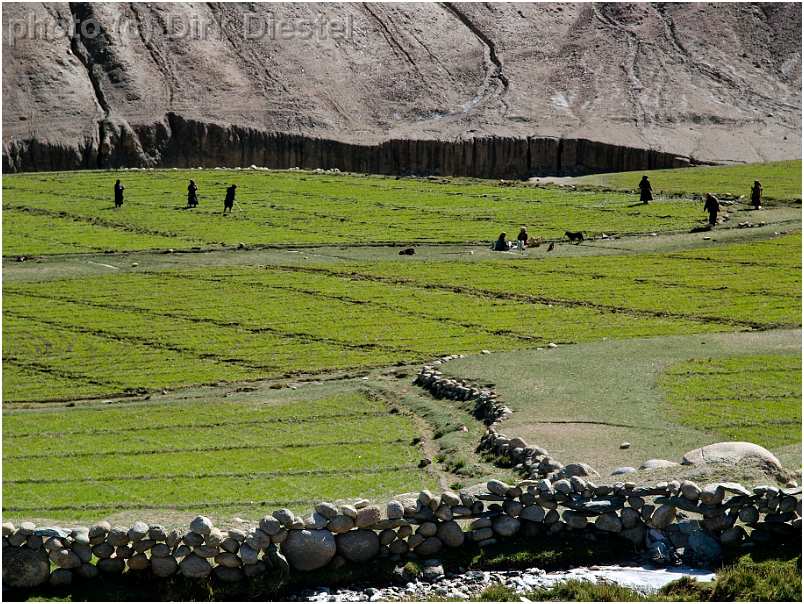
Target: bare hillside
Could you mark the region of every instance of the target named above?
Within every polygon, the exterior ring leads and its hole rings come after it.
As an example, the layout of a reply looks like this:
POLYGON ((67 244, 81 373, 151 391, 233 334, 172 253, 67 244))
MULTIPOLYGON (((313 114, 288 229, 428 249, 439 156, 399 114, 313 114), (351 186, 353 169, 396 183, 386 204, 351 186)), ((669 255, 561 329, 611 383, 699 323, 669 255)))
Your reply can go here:
MULTIPOLYGON (((184 165, 208 158, 210 162, 273 161, 259 146, 290 145, 267 138, 276 133, 370 146, 397 138, 406 141, 497 139, 524 141, 533 138, 582 139, 708 161, 758 161, 800 157, 801 103, 801 4, 316 4, 4 3, 3 8, 3 152, 5 169, 16 170, 133 165, 184 165), (32 24, 53 24, 45 35, 32 24), (80 24, 71 37, 71 22, 80 24)), ((612 167, 665 166, 671 160, 614 158, 617 152, 594 150, 587 143, 584 157, 602 154, 603 159, 577 159, 556 146, 558 171, 569 173, 573 161, 594 170, 613 159, 612 167)), ((281 160, 311 166, 333 155, 319 146, 281 160)), ((413 150, 392 150, 398 168, 405 152, 425 167, 436 162, 413 150)), ((527 160, 525 171, 557 171, 527 160)), ((347 147, 337 147, 336 156, 350 153, 347 147)))

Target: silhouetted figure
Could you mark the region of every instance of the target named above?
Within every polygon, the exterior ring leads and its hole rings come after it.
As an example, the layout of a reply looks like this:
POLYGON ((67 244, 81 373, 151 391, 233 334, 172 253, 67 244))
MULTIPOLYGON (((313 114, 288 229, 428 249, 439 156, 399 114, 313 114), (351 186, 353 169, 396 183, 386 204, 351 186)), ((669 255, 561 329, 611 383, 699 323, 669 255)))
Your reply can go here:
POLYGON ((509 243, 506 238, 506 233, 502 232, 499 236, 495 242, 493 247, 493 251, 509 251, 509 243))
POLYGON ((123 193, 124 189, 119 179, 117 179, 114 188, 114 202, 115 208, 119 208, 123 205, 124 199, 123 193))
POLYGON ((645 204, 652 200, 653 200, 652 193, 652 188, 648 178, 646 175, 643 175, 642 179, 639 184, 640 194, 640 201, 645 204))
POLYGON ((228 210, 231 214, 234 204, 235 200, 236 185, 232 184, 227 190, 224 202, 224 215, 228 210))
POLYGON ((527 247, 529 238, 526 226, 522 226, 517 236, 517 242, 521 242, 520 247, 523 248, 527 247))
POLYGON ((190 180, 187 191, 187 206, 190 208, 194 208, 198 206, 198 202, 197 187, 193 180, 190 180))
POLYGON ((547 252, 550 252, 554 250, 555 246, 555 242, 551 242, 549 246, 548 247, 547 252))
POLYGON ((709 193, 706 193, 705 198, 704 210, 709 213, 709 226, 716 226, 718 213, 720 209, 720 205, 718 199, 713 195, 709 193))
POLYGON ((761 205, 762 187, 760 181, 755 181, 751 189, 751 201, 753 205, 755 210, 761 209, 761 205))

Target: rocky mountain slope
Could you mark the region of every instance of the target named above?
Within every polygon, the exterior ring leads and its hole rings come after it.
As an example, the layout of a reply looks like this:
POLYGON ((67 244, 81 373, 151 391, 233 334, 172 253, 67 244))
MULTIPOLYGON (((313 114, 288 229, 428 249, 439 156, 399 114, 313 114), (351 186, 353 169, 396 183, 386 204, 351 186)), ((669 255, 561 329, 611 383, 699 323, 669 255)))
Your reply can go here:
POLYGON ((801 4, 484 4, 35 3, 3 4, 3 163, 6 170, 128 166, 275 164, 354 168, 381 171, 433 169, 480 174, 562 173, 674 165, 676 155, 707 161, 760 161, 801 156, 801 4), (516 170, 500 154, 519 157, 516 170))

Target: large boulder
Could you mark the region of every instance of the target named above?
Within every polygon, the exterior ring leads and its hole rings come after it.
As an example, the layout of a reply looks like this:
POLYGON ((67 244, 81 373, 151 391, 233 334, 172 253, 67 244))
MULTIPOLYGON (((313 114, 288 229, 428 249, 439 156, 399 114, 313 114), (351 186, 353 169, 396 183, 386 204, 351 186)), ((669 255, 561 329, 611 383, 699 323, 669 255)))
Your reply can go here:
POLYGON ((443 544, 449 547, 460 547, 464 542, 465 537, 463 531, 458 523, 454 521, 449 521, 439 525, 437 532, 437 536, 443 544))
POLYGON ((686 560, 693 564, 702 565, 706 567, 712 567, 720 561, 722 552, 721 547, 717 540, 707 534, 703 531, 698 531, 692 533, 689 537, 684 554, 686 560))
POLYGON ((290 530, 281 550, 292 567, 297 570, 308 571, 319 569, 329 563, 336 554, 337 548, 335 538, 329 530, 290 530))
POLYGON ((30 588, 38 586, 48 581, 50 573, 50 564, 47 554, 42 550, 33 550, 27 547, 19 548, 7 548, 3 547, 2 580, 4 588, 30 588))
POLYGON ((712 463, 724 463, 737 464, 744 460, 754 460, 772 465, 778 468, 782 467, 778 459, 766 449, 756 444, 746 442, 733 441, 717 443, 689 451, 683 456, 682 465, 700 465, 712 463))
POLYGON ((380 543, 379 538, 376 533, 370 530, 359 529, 340 534, 336 538, 337 551, 346 559, 353 562, 365 562, 374 558, 379 553, 380 543))

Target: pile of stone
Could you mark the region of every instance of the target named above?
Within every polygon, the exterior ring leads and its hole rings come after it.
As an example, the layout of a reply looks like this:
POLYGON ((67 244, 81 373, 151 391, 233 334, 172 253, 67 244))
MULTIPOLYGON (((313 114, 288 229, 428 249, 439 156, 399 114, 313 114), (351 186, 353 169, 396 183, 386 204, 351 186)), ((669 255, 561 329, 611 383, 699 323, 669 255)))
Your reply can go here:
POLYGON ((425 389, 437 398, 441 398, 470 403, 469 411, 478 419, 487 424, 493 424, 508 418, 511 414, 511 410, 499 401, 496 393, 493 389, 476 387, 466 380, 446 377, 433 366, 456 357, 444 357, 435 363, 423 367, 417 375, 413 383, 425 389))
POLYGON ((588 532, 620 536, 629 547, 645 548, 654 561, 673 561, 680 547, 691 562, 705 564, 719 557, 721 545, 733 546, 745 541, 764 542, 797 534, 801 526, 801 488, 762 486, 749 490, 737 483, 716 483, 701 487, 689 481, 662 482, 650 487, 627 482, 600 486, 579 475, 559 472, 551 479, 526 480, 512 486, 497 480, 488 481, 485 492, 447 492, 437 495, 423 490, 417 497, 390 501, 384 506, 371 505, 365 499, 348 506, 322 502, 308 516, 300 517, 285 509, 275 511, 250 530, 220 530, 205 516, 195 518, 186 532, 136 521, 130 528, 110 526, 107 522, 79 528, 37 527, 31 523, 3 524, 3 586, 27 589, 47 582, 62 587, 76 580, 150 569, 154 577, 165 578, 177 574, 194 579, 236 582, 271 571, 283 576, 292 571, 311 571, 328 565, 335 569, 347 563, 364 563, 378 557, 395 560, 432 558, 444 549, 474 544, 484 547, 519 534, 526 536, 569 534, 584 538, 588 532))
POLYGON ((489 452, 496 458, 498 462, 512 467, 524 477, 534 479, 540 478, 557 479, 572 475, 597 477, 598 473, 585 463, 573 463, 566 466, 551 457, 547 451, 541 447, 528 445, 524 440, 518 437, 512 438, 497 432, 494 425, 488 427, 478 446, 478 450, 489 452))

